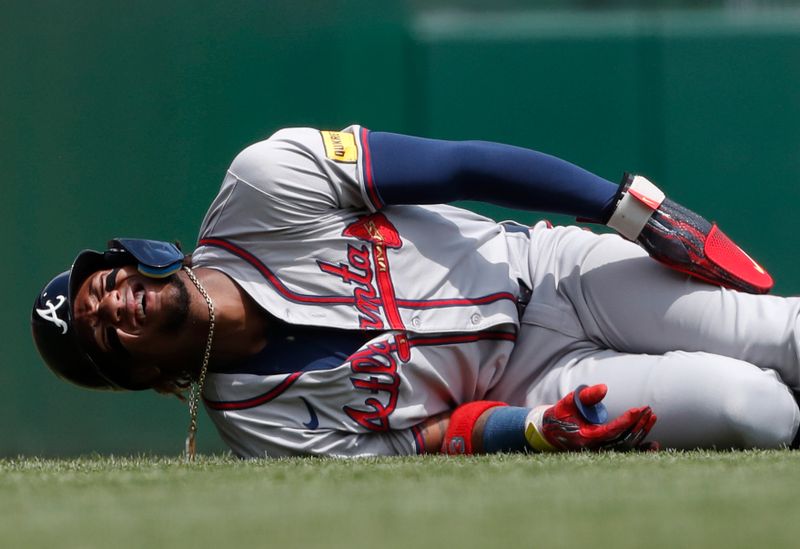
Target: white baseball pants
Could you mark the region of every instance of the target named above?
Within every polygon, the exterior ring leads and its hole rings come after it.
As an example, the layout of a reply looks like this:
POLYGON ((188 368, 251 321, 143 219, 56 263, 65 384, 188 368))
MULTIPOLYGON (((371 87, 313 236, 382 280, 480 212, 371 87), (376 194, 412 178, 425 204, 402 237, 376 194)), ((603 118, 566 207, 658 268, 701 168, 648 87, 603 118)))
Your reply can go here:
POLYGON ((791 390, 800 390, 800 298, 750 295, 712 286, 666 268, 648 257, 641 248, 615 235, 598 235, 576 227, 549 228, 541 222, 532 229, 529 263, 533 296, 524 314, 519 338, 503 377, 486 398, 499 398, 514 404, 530 406, 557 401, 580 384, 606 383, 610 389, 605 401, 612 418, 631 407, 650 405, 659 418, 647 440, 657 440, 666 448, 771 448, 791 444, 800 423, 800 411, 791 390))

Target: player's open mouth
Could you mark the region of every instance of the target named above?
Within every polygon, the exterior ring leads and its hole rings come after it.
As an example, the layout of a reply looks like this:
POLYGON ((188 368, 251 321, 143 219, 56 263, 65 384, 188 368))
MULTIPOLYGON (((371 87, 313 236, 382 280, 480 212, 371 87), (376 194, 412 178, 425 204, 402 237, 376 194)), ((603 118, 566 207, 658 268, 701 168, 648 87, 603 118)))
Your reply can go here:
POLYGON ((145 322, 147 310, 147 301, 145 288, 143 284, 136 282, 130 288, 127 297, 130 302, 127 308, 131 314, 133 323, 139 325, 145 322))
POLYGON ((143 321, 146 316, 146 294, 143 289, 136 292, 135 293, 136 310, 137 320, 143 321))

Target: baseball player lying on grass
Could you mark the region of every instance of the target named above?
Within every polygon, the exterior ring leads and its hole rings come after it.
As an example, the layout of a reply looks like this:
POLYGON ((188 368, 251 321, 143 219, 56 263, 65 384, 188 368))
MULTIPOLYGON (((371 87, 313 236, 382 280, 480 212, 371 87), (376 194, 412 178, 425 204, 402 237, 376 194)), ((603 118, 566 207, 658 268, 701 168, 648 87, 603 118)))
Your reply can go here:
POLYGON ((32 314, 34 340, 47 365, 64 379, 93 389, 142 390, 188 395, 192 421, 187 447, 192 454, 199 394, 225 442, 241 457, 310 454, 340 456, 653 448, 656 440, 668 448, 774 448, 794 443, 800 416, 792 391, 800 389, 799 299, 761 295, 773 285, 770 276, 711 223, 671 201, 643 176, 627 176, 619 186, 559 159, 526 149, 488 142, 446 142, 372 131, 353 125, 341 132, 287 128, 245 149, 234 160, 202 224, 197 248, 189 257, 167 242, 116 238, 105 252, 81 251, 70 270, 55 277, 38 296, 32 314), (570 215, 608 225, 622 235, 598 235, 579 228, 497 222, 445 203, 464 199, 570 215))

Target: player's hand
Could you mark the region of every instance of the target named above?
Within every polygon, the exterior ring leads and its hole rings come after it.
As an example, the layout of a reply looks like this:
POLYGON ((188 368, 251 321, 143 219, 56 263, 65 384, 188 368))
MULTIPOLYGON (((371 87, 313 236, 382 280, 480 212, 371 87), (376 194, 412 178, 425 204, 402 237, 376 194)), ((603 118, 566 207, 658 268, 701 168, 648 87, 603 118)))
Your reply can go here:
POLYGON ((526 436, 533 447, 541 451, 552 451, 611 450, 626 451, 634 449, 658 450, 657 443, 643 444, 643 440, 658 419, 649 406, 630 409, 620 416, 608 422, 605 406, 601 402, 607 392, 607 386, 603 384, 588 387, 583 386, 570 393, 553 406, 536 408, 531 414, 526 429, 526 436))
POLYGON ((753 260, 714 224, 698 214, 666 198, 663 192, 645 178, 627 174, 620 189, 620 198, 607 224, 626 238, 636 242, 646 250, 651 257, 672 268, 714 284, 746 292, 760 294, 768 292, 773 285, 773 280, 766 270, 753 260))

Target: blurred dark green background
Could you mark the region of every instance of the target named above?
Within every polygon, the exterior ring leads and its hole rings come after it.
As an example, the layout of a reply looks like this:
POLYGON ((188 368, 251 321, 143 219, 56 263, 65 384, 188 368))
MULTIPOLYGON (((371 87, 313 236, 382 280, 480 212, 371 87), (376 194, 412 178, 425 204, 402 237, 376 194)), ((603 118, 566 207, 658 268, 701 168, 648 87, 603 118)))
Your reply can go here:
MULTIPOLYGON (((197 227, 236 151, 286 125, 306 125, 334 129, 356 122, 377 129, 443 138, 500 140, 557 154, 614 181, 626 170, 647 174, 677 200, 716 220, 776 276, 778 293, 800 293, 795 213, 800 194, 800 10, 785 2, 497 1, 488 12, 482 2, 329 0, 128 2, 4 1, 0 27, 0 168, 2 175, 1 223, 4 235, 2 334, 0 360, 0 454, 69 455, 94 451, 179 453, 189 417, 179 402, 152 394, 113 395, 80 391, 57 380, 39 362, 29 336, 30 305, 42 285, 85 247, 99 248, 113 235, 194 241, 197 227)), ((199 445, 204 452, 222 448, 211 424, 203 418, 199 445)), ((487 214, 533 221, 540 215, 480 207, 487 214)))

